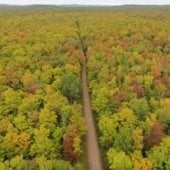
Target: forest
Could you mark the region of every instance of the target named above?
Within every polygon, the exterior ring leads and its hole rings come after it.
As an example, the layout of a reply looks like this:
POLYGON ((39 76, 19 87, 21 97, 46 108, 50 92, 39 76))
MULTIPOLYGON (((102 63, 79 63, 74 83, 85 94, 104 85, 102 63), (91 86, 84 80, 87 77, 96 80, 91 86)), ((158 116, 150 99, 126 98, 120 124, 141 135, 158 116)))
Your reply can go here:
POLYGON ((88 87, 99 149, 102 162, 102 170, 170 170, 170 7, 111 7, 64 7, 42 6, 11 7, 1 6, 0 11, 0 170, 93 170, 89 165, 87 142, 86 136, 90 130, 84 112, 82 76, 83 65, 84 61, 87 71, 88 87))

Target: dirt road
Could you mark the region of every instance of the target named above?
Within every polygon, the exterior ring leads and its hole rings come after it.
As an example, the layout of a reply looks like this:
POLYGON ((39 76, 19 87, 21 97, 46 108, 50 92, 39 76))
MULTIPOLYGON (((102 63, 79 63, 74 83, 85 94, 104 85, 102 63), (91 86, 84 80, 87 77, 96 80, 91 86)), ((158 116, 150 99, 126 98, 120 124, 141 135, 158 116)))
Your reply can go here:
POLYGON ((87 80, 87 72, 86 63, 84 60, 82 69, 82 84, 84 108, 84 112, 87 123, 88 132, 87 133, 87 140, 88 154, 89 166, 89 170, 102 170, 102 167, 100 153, 98 145, 96 132, 93 117, 90 102, 89 92, 87 80))

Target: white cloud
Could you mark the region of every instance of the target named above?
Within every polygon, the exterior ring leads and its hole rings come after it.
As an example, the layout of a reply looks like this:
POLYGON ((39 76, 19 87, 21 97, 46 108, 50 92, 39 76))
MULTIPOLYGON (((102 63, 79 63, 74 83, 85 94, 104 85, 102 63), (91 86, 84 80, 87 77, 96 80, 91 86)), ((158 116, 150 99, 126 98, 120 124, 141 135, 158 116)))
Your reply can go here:
POLYGON ((90 0, 0 0, 0 4, 22 4, 20 5, 27 4, 110 4, 114 5, 127 4, 170 4, 170 0, 94 0, 88 1, 90 0))

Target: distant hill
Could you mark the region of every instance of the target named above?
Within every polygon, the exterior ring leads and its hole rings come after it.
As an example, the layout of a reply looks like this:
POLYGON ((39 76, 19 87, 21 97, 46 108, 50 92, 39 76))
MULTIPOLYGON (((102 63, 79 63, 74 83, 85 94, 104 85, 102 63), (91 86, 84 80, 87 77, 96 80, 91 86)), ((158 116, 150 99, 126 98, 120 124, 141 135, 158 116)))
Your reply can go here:
POLYGON ((0 4, 0 8, 7 7, 9 5, 6 5, 0 4))
POLYGON ((0 8, 105 8, 122 9, 153 9, 157 8, 164 9, 170 9, 170 5, 132 5, 134 4, 130 5, 116 5, 118 6, 110 5, 92 5, 88 4, 90 5, 76 4, 70 4, 66 5, 68 4, 58 5, 47 5, 39 4, 33 5, 35 4, 31 5, 12 5, 4 4, 0 4, 0 8))

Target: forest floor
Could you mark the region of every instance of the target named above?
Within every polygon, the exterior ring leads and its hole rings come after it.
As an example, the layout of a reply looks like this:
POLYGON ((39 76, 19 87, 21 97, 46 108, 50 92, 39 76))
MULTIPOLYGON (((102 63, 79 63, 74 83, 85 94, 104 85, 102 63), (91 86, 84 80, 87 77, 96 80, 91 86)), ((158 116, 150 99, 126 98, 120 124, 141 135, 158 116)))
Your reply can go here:
POLYGON ((86 61, 83 62, 82 71, 82 84, 83 96, 84 112, 87 124, 87 142, 88 156, 89 166, 89 170, 102 170, 102 165, 101 161, 100 152, 98 144, 97 137, 94 120, 92 113, 92 111, 90 101, 89 91, 88 87, 87 74, 86 61))

